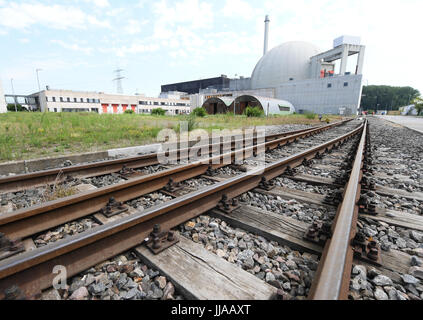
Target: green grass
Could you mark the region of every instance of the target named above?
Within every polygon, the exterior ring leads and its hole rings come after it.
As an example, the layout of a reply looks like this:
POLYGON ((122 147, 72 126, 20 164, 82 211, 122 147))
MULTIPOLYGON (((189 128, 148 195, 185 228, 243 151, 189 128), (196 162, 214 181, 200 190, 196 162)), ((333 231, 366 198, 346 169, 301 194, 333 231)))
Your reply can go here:
MULTIPOLYGON (((111 115, 102 115, 91 113, 43 113, 12 112, 0 115, 0 162, 13 160, 28 159, 84 152, 101 151, 109 149, 138 145, 154 142, 160 130, 166 128, 178 128, 179 121, 189 121, 189 116, 160 116, 129 114, 111 115)), ((223 114, 195 118, 195 128, 204 129, 210 132, 214 129, 230 129, 252 127, 262 125, 291 124, 316 124, 320 121, 313 119, 308 119, 303 115, 292 115, 261 117, 260 118, 223 114)), ((339 119, 339 116, 331 116, 330 119, 339 119)))

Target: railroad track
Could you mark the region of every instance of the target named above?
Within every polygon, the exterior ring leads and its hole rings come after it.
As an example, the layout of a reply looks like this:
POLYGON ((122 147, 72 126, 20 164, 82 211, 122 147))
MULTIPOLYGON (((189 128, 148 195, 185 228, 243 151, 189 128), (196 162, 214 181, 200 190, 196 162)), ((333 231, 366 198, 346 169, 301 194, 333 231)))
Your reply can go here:
MULTIPOLYGON (((14 192, 45 185, 62 182, 76 178, 83 178, 94 177, 114 173, 120 173, 123 178, 127 179, 136 175, 134 169, 155 165, 159 164, 157 153, 151 153, 146 155, 107 160, 86 164, 76 165, 60 168, 44 170, 34 172, 3 177, 0 178, 0 193, 14 192)), ((304 129, 268 135, 265 137, 266 141, 270 141, 291 135, 303 133, 318 128, 318 126, 304 129)), ((176 146, 178 150, 177 159, 181 160, 181 155, 188 151, 198 141, 187 141, 186 146, 179 142, 176 146)), ((220 140, 216 142, 209 138, 209 147, 210 155, 215 148, 220 149, 223 144, 220 140)), ((238 140, 231 140, 231 148, 233 151, 238 140)), ((253 144, 257 144, 257 133, 254 133, 253 144)), ((338 125, 340 123, 333 123, 330 127, 338 125)), ((245 140, 240 140, 242 144, 245 140)))
MULTIPOLYGON (((222 160, 226 154, 216 157, 211 157, 210 164, 201 161, 168 169, 152 174, 134 178, 124 182, 85 192, 11 212, 0 217, 0 231, 12 240, 23 238, 62 224, 94 213, 106 207, 112 198, 118 203, 131 200, 166 187, 171 190, 173 185, 191 178, 205 174, 209 171, 225 166, 222 160)), ((293 134, 282 138, 267 141, 263 146, 254 146, 230 152, 230 156, 232 160, 238 157, 243 157, 249 153, 257 152, 260 147, 269 151, 296 141, 325 131, 342 124, 342 122, 293 134)))
MULTIPOLYGON (((23 253, 0 262, 0 286, 1 292, 16 284, 30 296, 51 286, 52 275, 51 270, 57 264, 65 265, 69 276, 74 275, 110 257, 137 245, 147 238, 154 225, 160 224, 163 229, 169 230, 179 224, 218 206, 226 210, 237 204, 230 200, 255 187, 268 188, 270 180, 295 167, 308 162, 315 156, 319 157, 325 152, 329 152, 336 147, 362 132, 365 126, 360 126, 336 138, 266 165, 263 172, 259 169, 254 169, 197 191, 187 194, 140 212, 136 212, 131 215, 35 250, 23 253)), ((128 195, 138 189, 142 180, 143 194, 166 187, 171 177, 174 183, 206 173, 210 168, 209 164, 197 163, 181 167, 167 170, 148 176, 130 180, 124 184, 120 184, 73 197, 13 213, 1 218, 1 231, 12 240, 25 237, 76 218, 75 213, 81 216, 100 210, 108 200, 111 192, 118 201, 124 201, 137 195, 128 195)), ((266 142, 266 152, 296 141, 300 137, 305 137, 325 129, 319 128, 266 142)), ((258 145, 230 153, 233 158, 237 152, 247 153, 257 151, 258 145)), ((212 169, 218 168, 224 165, 212 165, 212 169)))
MULTIPOLYGON (((121 214, 104 220, 105 224, 60 241, 15 256, 0 262, 0 292, 17 284, 29 297, 51 286, 53 277, 52 270, 55 265, 65 265, 70 279, 84 271, 83 279, 90 274, 89 268, 95 266, 96 274, 106 268, 115 269, 115 262, 103 262, 129 249, 168 278, 188 298, 208 299, 218 297, 237 299, 301 298, 318 299, 354 299, 361 298, 418 299, 422 289, 419 285, 419 248, 405 248, 400 251, 386 249, 382 234, 369 236, 374 225, 387 228, 390 240, 396 227, 402 238, 401 228, 410 228, 410 238, 417 239, 423 228, 418 209, 420 194, 379 185, 376 174, 374 168, 380 165, 379 154, 387 155, 371 144, 368 126, 363 125, 331 140, 311 147, 307 138, 283 147, 268 148, 265 172, 254 171, 254 161, 245 160, 243 165, 249 169, 247 173, 222 167, 214 170, 224 175, 201 175, 215 182, 197 191, 185 193, 181 189, 167 193, 175 195, 164 203, 139 211, 134 210, 128 215, 121 214), (176 227, 180 242, 168 248, 158 255, 153 255, 144 245, 138 246, 146 239, 159 250, 162 242, 154 240, 151 232, 157 224, 166 231, 176 227), (417 210, 405 203, 403 208, 411 213, 390 211, 367 199, 382 196, 392 191, 417 205, 417 210), (228 240, 241 243, 245 240, 247 249, 241 249, 234 262, 234 251, 228 247, 228 240), (213 247, 204 237, 211 230, 219 246, 213 247), (260 249, 250 251, 250 244, 245 237, 254 237, 254 246, 260 242, 260 249), (219 291, 211 292, 214 286, 208 279, 213 279, 220 284, 219 291), (292 208, 301 203, 305 215, 300 212, 292 212, 292 208), (210 276, 206 281, 189 270, 210 276), (265 201, 260 205, 257 197, 264 197, 265 201), (276 262, 273 252, 274 247, 278 253, 276 262), (219 237, 218 232, 225 232, 223 239, 219 237), (248 256, 248 251, 255 253, 254 258, 248 256), (237 173, 231 177, 231 170, 237 173), (244 235, 241 239, 235 233, 244 235), (288 251, 285 256, 279 252, 288 251), (209 292, 203 287, 211 287, 209 292)), ((132 289, 122 295, 125 299, 141 298, 132 289)), ((95 297, 100 295, 96 287, 89 292, 95 297)), ((145 292, 151 287, 142 282, 145 292)), ((410 159, 417 159, 419 155, 413 155, 410 159)))

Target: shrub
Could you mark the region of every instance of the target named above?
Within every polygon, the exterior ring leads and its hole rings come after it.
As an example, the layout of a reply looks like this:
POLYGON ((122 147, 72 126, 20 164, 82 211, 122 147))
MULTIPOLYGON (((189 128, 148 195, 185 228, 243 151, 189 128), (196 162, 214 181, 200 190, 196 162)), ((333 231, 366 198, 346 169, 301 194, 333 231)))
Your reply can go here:
POLYGON ((307 119, 311 119, 311 120, 315 119, 316 115, 315 113, 311 112, 305 112, 305 116, 307 119))
POLYGON ((127 109, 123 112, 126 114, 134 114, 134 111, 131 109, 127 109))
POLYGON ((254 107, 248 106, 247 107, 244 112, 244 114, 248 117, 260 117, 264 115, 264 113, 262 109, 258 107, 254 107))
POLYGON ((153 115, 158 115, 162 116, 165 115, 166 112, 167 111, 161 108, 156 108, 152 110, 151 113, 153 115))
MULTIPOLYGON (((13 112, 15 111, 15 104, 13 103, 9 104, 7 104, 7 110, 13 112)), ((19 104, 16 104, 16 109, 18 112, 21 111, 26 111, 26 109, 21 106, 23 105, 19 104)))
POLYGON ((207 112, 206 111, 203 107, 198 107, 194 109, 191 113, 193 115, 198 117, 202 117, 206 116, 207 112))
POLYGON ((197 125, 197 123, 195 119, 195 115, 190 115, 188 118, 188 131, 192 131, 197 125))
MULTIPOLYGON (((191 131, 197 127, 197 122, 194 115, 191 113, 187 118, 187 130, 190 131, 191 131)), ((177 125, 172 126, 172 129, 177 133, 179 133, 181 129, 181 126, 179 122, 177 125)), ((182 130, 185 131, 185 130, 186 129, 182 130)))

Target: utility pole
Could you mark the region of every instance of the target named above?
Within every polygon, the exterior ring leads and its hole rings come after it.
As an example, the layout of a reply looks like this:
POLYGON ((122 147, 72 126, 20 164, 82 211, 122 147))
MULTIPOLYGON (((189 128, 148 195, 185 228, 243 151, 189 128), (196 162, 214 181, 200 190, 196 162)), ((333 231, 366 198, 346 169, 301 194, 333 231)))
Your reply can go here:
MULTIPOLYGON (((236 113, 236 97, 234 100, 234 116, 236 113)), ((236 87, 235 91, 236 93, 237 91, 237 79, 236 81, 237 74, 235 74, 235 80, 234 78, 236 87)), ((235 97, 235 92, 234 94, 235 97)))
POLYGON ((121 74, 122 71, 125 71, 122 69, 118 69, 114 71, 116 74, 116 78, 112 80, 115 81, 116 81, 117 89, 117 93, 121 94, 123 93, 122 82, 121 80, 125 78, 121 74))
POLYGON ((13 85, 13 78, 11 78, 12 93, 14 97, 15 112, 17 112, 17 107, 16 98, 13 85))
POLYGON ((39 78, 39 73, 38 75, 39 71, 42 71, 42 69, 37 68, 36 70, 37 80, 39 92, 41 92, 39 78))

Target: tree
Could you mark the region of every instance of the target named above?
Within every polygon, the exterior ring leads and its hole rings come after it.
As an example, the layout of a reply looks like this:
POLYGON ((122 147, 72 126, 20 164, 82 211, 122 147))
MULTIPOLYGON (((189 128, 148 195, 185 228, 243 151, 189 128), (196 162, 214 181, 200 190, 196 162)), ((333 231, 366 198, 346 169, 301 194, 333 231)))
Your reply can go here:
POLYGON ((152 109, 151 114, 154 115, 158 115, 162 116, 165 115, 166 112, 167 111, 161 108, 154 108, 156 109, 152 109))
POLYGON ((363 86, 362 96, 361 101, 361 110, 367 110, 371 109, 376 110, 398 110, 400 107, 412 104, 412 101, 416 98, 420 96, 420 92, 418 90, 408 86, 406 87, 397 87, 381 85, 379 86, 371 85, 373 86, 363 86))
POLYGON ((423 98, 421 97, 416 97, 413 102, 414 105, 417 112, 417 115, 422 115, 423 109, 423 98))
MULTIPOLYGON (((11 103, 7 104, 7 110, 10 111, 14 112, 15 110, 15 105, 14 103, 11 103)), ((19 104, 16 104, 16 110, 19 111, 26 111, 26 109, 21 106, 23 105, 19 104)))
POLYGON ((261 108, 257 107, 247 106, 245 110, 244 109, 244 114, 248 117, 260 117, 264 115, 264 112, 261 108))
POLYGON ((207 112, 206 111, 203 107, 198 107, 194 109, 191 113, 193 115, 198 117, 202 117, 206 116, 207 112))

